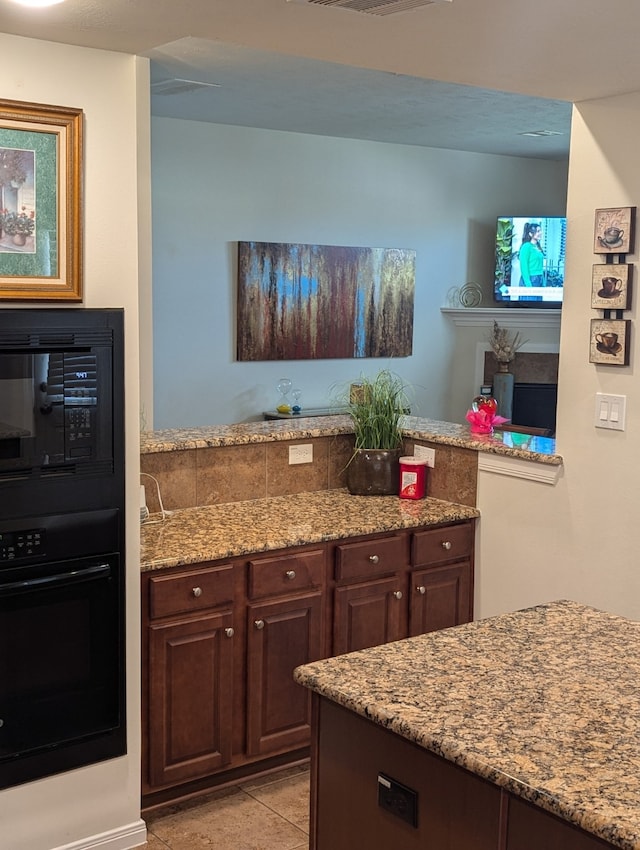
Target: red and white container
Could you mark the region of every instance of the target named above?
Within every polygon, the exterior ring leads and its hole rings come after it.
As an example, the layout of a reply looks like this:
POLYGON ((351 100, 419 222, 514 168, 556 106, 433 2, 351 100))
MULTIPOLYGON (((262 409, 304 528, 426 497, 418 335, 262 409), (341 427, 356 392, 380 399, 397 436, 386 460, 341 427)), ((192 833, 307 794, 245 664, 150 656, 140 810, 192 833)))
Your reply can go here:
POLYGON ((413 456, 404 456, 399 459, 400 476, 399 493, 399 498, 410 499, 421 499, 425 497, 426 493, 426 484, 427 464, 425 459, 417 458, 413 456))

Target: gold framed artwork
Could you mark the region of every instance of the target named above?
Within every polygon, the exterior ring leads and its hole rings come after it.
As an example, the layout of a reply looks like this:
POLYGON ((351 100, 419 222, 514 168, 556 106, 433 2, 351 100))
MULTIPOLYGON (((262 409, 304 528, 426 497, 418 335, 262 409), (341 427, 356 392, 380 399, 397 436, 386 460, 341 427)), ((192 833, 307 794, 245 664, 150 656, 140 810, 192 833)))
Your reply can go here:
POLYGON ((631 320, 596 319, 591 321, 590 336, 590 352, 589 361, 596 364, 626 366, 629 362, 630 334, 631 320))
POLYGON ((607 264, 593 264, 592 275, 591 307, 595 309, 610 310, 628 310, 631 306, 631 274, 633 266, 629 264, 607 264))
POLYGON ((635 207, 625 207, 621 208, 612 208, 596 209, 595 214, 594 245, 594 254, 625 254, 633 251, 633 244, 635 217, 635 207))
POLYGON ((82 187, 83 113, 81 109, 0 99, 0 300, 82 301, 82 187))

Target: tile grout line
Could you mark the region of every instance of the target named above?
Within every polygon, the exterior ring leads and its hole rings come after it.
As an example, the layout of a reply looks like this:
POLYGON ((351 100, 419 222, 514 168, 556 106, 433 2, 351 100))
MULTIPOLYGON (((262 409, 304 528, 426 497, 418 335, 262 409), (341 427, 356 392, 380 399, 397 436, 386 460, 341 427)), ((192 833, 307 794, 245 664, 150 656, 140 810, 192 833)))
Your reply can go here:
POLYGON ((308 831, 299 825, 292 821, 285 815, 278 811, 277 809, 273 808, 263 801, 258 799, 250 794, 253 799, 265 808, 284 820, 302 833, 308 837, 309 835, 308 831))

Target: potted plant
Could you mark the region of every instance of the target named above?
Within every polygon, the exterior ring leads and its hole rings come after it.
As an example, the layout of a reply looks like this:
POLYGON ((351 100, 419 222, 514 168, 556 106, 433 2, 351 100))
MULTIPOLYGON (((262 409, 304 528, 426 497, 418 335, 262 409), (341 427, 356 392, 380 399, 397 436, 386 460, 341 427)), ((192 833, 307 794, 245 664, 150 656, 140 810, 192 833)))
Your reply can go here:
POLYGON ((361 378, 358 383, 351 386, 346 406, 353 422, 355 439, 354 451, 347 466, 347 485, 350 493, 357 495, 391 495, 399 493, 399 459, 402 449, 403 440, 401 428, 401 417, 408 412, 409 402, 406 385, 401 378, 388 370, 383 370, 372 378, 361 378))
POLYGON ((35 227, 35 214, 33 211, 28 214, 24 206, 21 212, 19 213, 5 209, 0 212, 0 228, 7 236, 11 236, 16 245, 24 245, 28 236, 33 234, 35 227))

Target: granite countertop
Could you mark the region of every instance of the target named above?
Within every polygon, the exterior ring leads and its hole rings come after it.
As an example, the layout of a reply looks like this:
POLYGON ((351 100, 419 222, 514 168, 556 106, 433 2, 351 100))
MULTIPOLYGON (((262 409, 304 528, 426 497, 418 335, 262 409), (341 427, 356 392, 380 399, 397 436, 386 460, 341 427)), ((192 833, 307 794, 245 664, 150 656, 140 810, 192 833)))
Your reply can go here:
MULTIPOLYGON (((184 429, 162 430, 142 433, 140 446, 141 454, 200 448, 313 438, 353 433, 351 418, 347 415, 335 415, 282 420, 254 422, 184 429)), ((408 438, 455 446, 482 452, 486 452, 554 465, 562 465, 562 457, 556 454, 555 439, 528 435, 507 431, 486 435, 471 434, 468 425, 460 425, 406 415, 403 419, 403 434, 408 438)))
POLYGON ((433 525, 478 517, 480 513, 474 508, 429 497, 422 500, 404 500, 394 496, 352 496, 345 490, 331 490, 198 507, 171 512, 163 522, 158 514, 141 526, 141 570, 147 571, 332 540, 427 525, 433 525))
POLYGON ((582 828, 621 849, 640 848, 640 624, 565 600, 305 665, 294 672, 296 680, 312 690, 582 828))

